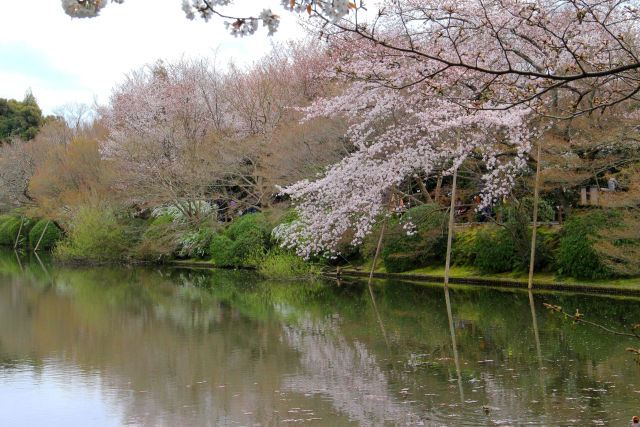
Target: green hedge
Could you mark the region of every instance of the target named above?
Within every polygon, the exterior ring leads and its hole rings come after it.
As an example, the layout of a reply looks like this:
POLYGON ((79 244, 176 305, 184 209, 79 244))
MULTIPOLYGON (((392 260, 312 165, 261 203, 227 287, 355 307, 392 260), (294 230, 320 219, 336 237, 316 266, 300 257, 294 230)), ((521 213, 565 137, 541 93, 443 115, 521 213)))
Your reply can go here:
POLYGON ((477 233, 482 229, 479 227, 470 227, 454 235, 454 238, 452 246, 452 262, 459 265, 465 265, 472 266, 475 264, 476 252, 476 243, 477 233))
POLYGON ((34 249, 41 235, 42 235, 42 240, 40 241, 39 250, 51 250, 62 237, 62 232, 58 226, 53 222, 49 222, 46 220, 38 220, 28 234, 30 246, 34 249), (43 236, 42 234, 46 226, 46 231, 43 236))
POLYGON ((128 258, 130 251, 134 245, 127 238, 125 227, 119 223, 114 211, 110 207, 96 206, 85 206, 77 211, 68 229, 67 237, 58 243, 55 249, 55 255, 60 259, 70 261, 111 262, 128 258))
POLYGON ((220 234, 213 237, 210 246, 210 251, 212 259, 216 265, 223 266, 237 266, 241 261, 233 258, 233 246, 234 242, 228 237, 223 234, 220 234))
POLYGON ((173 219, 169 214, 155 218, 151 218, 147 221, 148 225, 142 234, 140 240, 132 249, 133 256, 139 259, 143 259, 157 262, 171 258, 181 246, 173 223, 173 219))
POLYGON ((559 250, 560 230, 548 227, 541 227, 537 230, 535 267, 536 271, 547 270, 553 270, 557 269, 557 258, 559 250))
POLYGON ((14 245, 19 231, 21 222, 21 218, 17 217, 8 217, 0 226, 0 245, 10 246, 14 245))
POLYGON ((441 262, 444 258, 446 250, 446 232, 447 220, 445 212, 436 204, 425 204, 410 209, 405 213, 400 221, 396 220, 390 221, 389 233, 381 255, 386 271, 392 273, 407 271, 424 266, 431 262, 441 262), (409 235, 402 225, 411 222, 415 227, 414 232, 409 235))
POLYGON ((228 227, 225 233, 214 236, 211 240, 210 251, 211 256, 215 264, 221 266, 233 267, 244 266, 252 266, 254 262, 271 247, 270 234, 271 230, 271 226, 268 220, 263 213, 252 213, 243 215, 228 227))
POLYGON ((474 248, 475 252, 475 266, 483 273, 500 273, 512 270, 516 262, 517 256, 514 243, 512 238, 506 230, 502 229, 495 229, 495 227, 491 227, 479 231, 476 236, 474 248))
POLYGON ((612 270, 603 263, 601 257, 593 248, 593 244, 599 237, 597 229, 618 222, 619 216, 616 212, 599 210, 573 216, 565 223, 564 234, 560 240, 557 261, 560 275, 571 276, 578 279, 586 279, 590 280, 608 278, 613 275, 612 270))
MULTIPOLYGON (((495 273, 509 271, 517 269, 528 269, 530 252, 529 251, 523 256, 517 251, 512 235, 508 229, 491 225, 479 227, 471 227, 460 232, 455 235, 452 250, 452 259, 454 263, 461 265, 474 266, 484 273, 495 273)), ((560 235, 558 231, 549 227, 540 227, 537 234, 535 268, 538 271, 555 267, 555 259, 557 255, 560 235)), ((531 228, 527 231, 529 243, 531 236, 531 228)))

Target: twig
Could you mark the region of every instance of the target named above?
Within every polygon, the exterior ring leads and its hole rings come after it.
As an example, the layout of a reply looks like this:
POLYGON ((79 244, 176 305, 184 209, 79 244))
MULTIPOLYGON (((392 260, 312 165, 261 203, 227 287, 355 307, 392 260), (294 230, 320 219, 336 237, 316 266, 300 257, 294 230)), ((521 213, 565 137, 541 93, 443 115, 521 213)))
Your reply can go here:
POLYGON ((561 314, 567 318, 572 319, 574 323, 583 323, 588 325, 597 327, 615 335, 622 336, 627 336, 636 338, 640 338, 640 336, 634 332, 640 325, 635 325, 632 330, 633 333, 629 333, 616 331, 610 329, 600 324, 583 319, 584 314, 580 313, 577 308, 575 314, 570 314, 565 312, 561 306, 546 304, 548 303, 543 303, 543 305, 553 311, 561 314))

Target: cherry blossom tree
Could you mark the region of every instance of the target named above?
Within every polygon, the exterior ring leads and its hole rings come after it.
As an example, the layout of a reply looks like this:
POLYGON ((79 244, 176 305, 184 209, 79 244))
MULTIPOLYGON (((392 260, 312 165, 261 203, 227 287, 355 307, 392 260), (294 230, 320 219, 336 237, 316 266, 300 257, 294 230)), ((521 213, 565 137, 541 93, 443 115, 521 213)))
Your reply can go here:
POLYGON ((205 64, 183 61, 175 64, 159 63, 130 74, 124 82, 114 90, 109 106, 99 111, 109 132, 101 148, 104 157, 112 162, 118 172, 117 177, 118 187, 129 202, 144 206, 172 205, 177 208, 188 218, 198 218, 200 213, 196 201, 202 200, 212 177, 216 176, 216 159, 218 155, 218 143, 224 136, 217 130, 226 117, 216 96, 220 93, 214 90, 217 82, 215 75, 210 75, 205 64))
MULTIPOLYGON (((300 255, 307 257, 318 254, 335 255, 340 239, 349 232, 353 235, 351 244, 358 245, 380 217, 388 215, 389 197, 395 186, 418 173, 428 174, 443 166, 451 174, 470 156, 481 158, 487 169, 484 179, 483 199, 485 204, 506 196, 513 182, 516 171, 525 165, 531 139, 537 131, 529 125, 530 108, 517 106, 506 111, 495 109, 468 109, 451 99, 439 88, 457 84, 460 76, 457 70, 435 74, 431 79, 399 89, 407 81, 414 81, 416 76, 427 71, 424 65, 391 53, 383 46, 373 46, 364 41, 355 42, 349 37, 337 40, 331 47, 336 59, 335 77, 345 87, 339 95, 318 100, 307 110, 306 121, 326 116, 343 115, 351 119, 351 125, 347 134, 357 150, 313 181, 305 180, 281 190, 298 202, 299 219, 276 230, 276 234, 286 246, 296 249, 300 255)), ((464 96, 463 88, 458 92, 464 96)))
POLYGON ((192 211, 196 200, 217 201, 227 207, 233 205, 235 211, 258 205, 268 206, 270 198, 276 191, 274 184, 289 184, 308 174, 309 169, 317 169, 342 158, 341 139, 344 129, 339 120, 322 119, 317 123, 300 124, 296 105, 305 105, 322 90, 322 84, 309 77, 325 68, 325 55, 300 46, 275 46, 273 52, 244 69, 233 66, 223 72, 207 60, 159 63, 130 74, 126 81, 115 89, 110 104, 100 111, 109 134, 102 148, 103 155, 112 161, 118 172, 119 188, 130 204, 145 206, 171 205, 181 210, 188 217, 198 218, 200 212, 192 211))

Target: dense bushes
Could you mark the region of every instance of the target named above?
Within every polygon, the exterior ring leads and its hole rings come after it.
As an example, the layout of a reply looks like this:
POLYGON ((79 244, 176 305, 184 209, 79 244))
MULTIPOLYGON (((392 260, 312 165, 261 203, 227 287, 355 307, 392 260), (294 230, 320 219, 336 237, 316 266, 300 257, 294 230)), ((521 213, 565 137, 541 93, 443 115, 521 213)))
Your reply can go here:
POLYGON ((453 262, 459 265, 466 265, 471 266, 475 264, 476 252, 476 245, 477 233, 482 229, 479 227, 470 227, 456 234, 455 234, 452 246, 452 254, 451 254, 453 262))
POLYGON ((113 210, 108 207, 94 206, 84 206, 77 211, 72 222, 69 227, 67 237, 56 246, 55 253, 59 259, 67 261, 85 260, 95 262, 112 262, 128 258, 131 244, 127 241, 125 227, 119 223, 113 210))
POLYGON ((496 229, 492 227, 478 232, 475 241, 475 266, 483 273, 499 273, 509 271, 512 269, 516 261, 516 254, 514 242, 508 232, 504 229, 496 229))
POLYGON ((220 234, 213 237, 211 242, 210 251, 212 259, 217 266, 237 266, 241 265, 241 258, 237 259, 234 258, 234 251, 233 247, 234 243, 230 238, 223 234, 220 234))
POLYGON ((270 237, 271 225, 263 213, 253 213, 244 215, 238 219, 227 229, 225 233, 214 236, 211 240, 210 251, 212 259, 216 265, 231 267, 246 266, 254 264, 253 260, 260 255, 265 253, 271 246, 270 237))
POLYGON ((62 237, 62 233, 59 227, 54 223, 43 219, 37 222, 30 231, 28 235, 29 237, 29 242, 32 248, 35 248, 41 236, 42 236, 38 249, 47 250, 51 250, 62 237), (42 234, 45 229, 46 226, 46 231, 42 234))
MULTIPOLYGON (((608 278, 614 273, 607 263, 606 255, 596 250, 597 243, 608 238, 600 235, 598 230, 608 227, 615 227, 619 220, 619 214, 610 210, 598 210, 572 216, 565 224, 561 231, 550 227, 539 227, 536 245, 535 271, 556 270, 560 275, 589 280, 608 278)), ((528 269, 530 255, 524 244, 530 245, 531 229, 527 229, 525 234, 514 237, 514 230, 519 231, 513 220, 508 218, 501 228, 494 225, 465 230, 456 235, 452 253, 454 263, 473 266, 483 273, 496 273, 528 269), (524 251, 516 245, 518 236, 522 241, 524 251)))
POLYGON ((263 276, 271 279, 301 277, 310 278, 318 276, 321 272, 321 268, 315 264, 304 260, 291 251, 275 247, 270 250, 262 256, 258 256, 254 261, 258 271, 263 276))
MULTIPOLYGON (((521 253, 516 247, 512 233, 508 228, 495 225, 469 228, 456 234, 452 249, 452 256, 453 262, 459 265, 474 266, 483 273, 498 273, 516 270, 524 270, 528 268, 530 252, 521 253)), ((558 250, 559 230, 549 227, 539 227, 536 245, 535 266, 536 272, 554 267, 555 257, 558 250)), ((526 241, 530 246, 531 229, 527 229, 526 241)))
POLYGON ((138 242, 133 248, 132 253, 135 258, 152 261, 163 261, 171 257, 179 249, 179 243, 173 222, 173 218, 169 215, 165 215, 155 218, 149 219, 147 226, 138 242))
POLYGON ((9 215, 2 215, 0 218, 0 245, 13 246, 16 242, 16 238, 18 241, 18 246, 25 246, 29 243, 28 238, 29 233, 36 221, 32 218, 24 217, 25 218, 9 215), (20 238, 18 239, 18 233, 20 233, 20 238))
MULTIPOLYGON (((498 273, 529 268, 531 232, 529 225, 530 205, 526 199, 518 204, 508 205, 503 208, 504 221, 500 226, 496 225, 469 228, 456 234, 452 249, 452 259, 455 264, 474 266, 483 273, 498 273)), ((422 205, 409 210, 401 221, 392 222, 385 246, 382 253, 382 258, 387 272, 402 272, 418 268, 431 263, 443 264, 446 252, 446 217, 444 212, 435 205, 422 205), (416 225, 415 234, 409 236, 400 224, 408 221, 416 225)), ((549 228, 540 227, 537 241, 535 267, 538 271, 553 266, 553 254, 557 251, 558 239, 557 232, 549 228)), ((541 202, 543 219, 548 220, 553 212, 547 203, 541 202)))
MULTIPOLYGON (((17 244, 22 247, 27 246, 34 248, 47 222, 46 220, 39 220, 32 218, 24 217, 24 222, 22 217, 7 215, 0 215, 0 245, 7 246, 13 246, 20 231, 20 237, 17 244)), ((61 230, 53 223, 51 223, 42 239, 39 249, 51 249, 62 236, 61 230)))
POLYGON ((616 222, 619 215, 612 211, 594 211, 572 217, 565 223, 564 234, 560 240, 560 248, 557 259, 560 274, 574 277, 578 279, 599 279, 611 277, 613 272, 602 261, 601 255, 594 250, 593 245, 599 238, 598 229, 616 222))
POLYGON ((179 240, 180 248, 177 254, 181 257, 189 257, 201 259, 209 257, 211 253, 210 248, 212 240, 215 235, 215 230, 206 223, 199 226, 197 230, 190 230, 182 234, 179 240))
POLYGON ((17 217, 4 217, 4 221, 0 223, 0 245, 13 246, 14 244, 20 227, 21 219, 17 217))
POLYGON ((409 209, 403 216, 401 220, 390 221, 389 233, 381 255, 386 271, 392 273, 406 271, 420 267, 430 262, 442 262, 446 246, 446 231, 447 220, 444 212, 437 204, 426 204, 409 209), (404 224, 412 224, 416 228, 408 233, 404 224))

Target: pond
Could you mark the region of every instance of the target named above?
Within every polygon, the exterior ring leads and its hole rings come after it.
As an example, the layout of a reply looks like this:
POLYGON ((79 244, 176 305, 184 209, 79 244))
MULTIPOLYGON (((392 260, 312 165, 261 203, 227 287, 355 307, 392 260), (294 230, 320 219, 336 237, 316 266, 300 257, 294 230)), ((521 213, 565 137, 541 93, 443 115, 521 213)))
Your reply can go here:
POLYGON ((640 317, 638 299, 574 294, 534 293, 524 291, 453 287, 446 294, 441 285, 419 285, 389 281, 376 281, 370 290, 364 282, 262 281, 249 272, 194 270, 160 267, 114 267, 72 268, 55 266, 45 260, 4 251, 0 253, 0 424, 13 426, 58 425, 70 426, 133 425, 332 425, 627 425, 634 414, 639 414, 640 368, 625 347, 640 347, 640 339, 620 337, 587 325, 573 325, 542 306, 543 302, 560 305, 572 313, 577 307, 588 317, 616 330, 628 330, 640 317))

